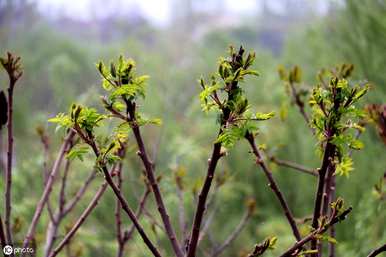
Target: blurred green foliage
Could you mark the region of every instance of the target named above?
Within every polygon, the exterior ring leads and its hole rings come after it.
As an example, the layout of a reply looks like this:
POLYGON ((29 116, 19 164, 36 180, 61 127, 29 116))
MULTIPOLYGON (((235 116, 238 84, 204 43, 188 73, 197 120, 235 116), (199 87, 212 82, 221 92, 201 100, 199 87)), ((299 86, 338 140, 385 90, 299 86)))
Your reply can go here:
MULTIPOLYGON (((202 115, 200 108, 198 78, 216 68, 216 60, 230 44, 256 50, 255 68, 262 75, 256 80, 247 79, 245 88, 250 104, 258 107, 261 112, 275 111, 278 115, 269 122, 259 123, 258 143, 263 144, 279 158, 296 161, 314 169, 319 166, 316 140, 287 96, 276 69, 280 63, 291 68, 295 63, 303 68, 302 79, 312 85, 316 83, 315 71, 342 63, 354 63, 355 79, 365 78, 374 86, 363 102, 380 102, 386 99, 386 1, 364 1, 346 0, 345 4, 336 6, 328 16, 319 18, 310 25, 291 30, 279 57, 261 47, 257 38, 258 31, 252 21, 235 29, 215 29, 196 39, 192 36, 180 33, 178 29, 154 29, 145 24, 132 31, 123 29, 124 37, 110 40, 101 39, 97 33, 89 38, 73 35, 52 25, 50 21, 41 17, 31 8, 26 9, 25 20, 16 23, 14 19, 0 20, 0 51, 10 50, 21 56, 25 74, 15 93, 16 104, 15 109, 16 153, 14 184, 14 216, 17 226, 16 240, 21 241, 42 191, 44 155, 34 128, 42 124, 50 133, 50 166, 57 150, 61 132, 54 132, 54 126, 49 126, 46 121, 75 101, 97 107, 101 81, 95 71, 95 63, 101 58, 106 61, 123 54, 137 60, 139 69, 149 75, 146 102, 141 108, 151 116, 161 117, 163 123, 161 127, 146 127, 144 131, 146 144, 153 154, 159 174, 164 175, 161 184, 172 217, 177 217, 178 201, 172 174, 179 166, 187 170, 183 180, 185 187, 187 217, 193 217, 193 196, 204 175, 211 145, 216 139, 215 114, 202 115)), ((227 251, 226 256, 234 256, 252 250, 251 246, 272 235, 280 235, 274 251, 266 253, 267 257, 274 256, 293 243, 293 237, 273 194, 269 191, 265 177, 256 167, 245 142, 238 142, 219 166, 217 174, 226 174, 226 183, 220 187, 216 200, 218 204, 216 218, 210 229, 216 241, 222 242, 237 224, 245 209, 244 200, 252 196, 258 204, 256 214, 246 229, 227 251)), ((349 178, 337 177, 337 193, 353 206, 353 214, 343 223, 338 225, 337 240, 338 256, 346 257, 363 255, 386 239, 386 203, 373 197, 372 189, 386 169, 385 148, 372 127, 368 127, 361 137, 366 150, 353 154, 354 168, 349 178)), ((109 191, 71 245, 72 251, 80 256, 110 256, 116 249, 112 204, 116 201, 109 191)), ((300 219, 311 214, 316 184, 315 178, 272 164, 271 168, 296 217, 300 219)), ((143 187, 138 179, 141 175, 141 165, 135 154, 135 148, 129 148, 124 177, 125 181, 124 193, 134 207, 143 187)), ((83 162, 74 159, 70 175, 69 196, 75 193, 93 167, 93 160, 86 157, 83 162)), ((67 226, 73 223, 103 179, 99 175, 91 188, 74 212, 67 216, 59 235, 64 235, 67 226)), ((127 247, 131 256, 145 256, 142 243, 137 234, 127 247)), ((48 216, 46 212, 40 223, 36 240, 40 251, 43 247, 48 216)), ((167 245, 165 236, 144 217, 142 222, 147 229, 160 236, 160 244, 167 245)), ((0 75, 1 89, 5 89, 5 76, 0 75)), ((149 201, 149 210, 155 210, 155 206, 149 201)), ((56 199, 58 192, 55 188, 52 199, 56 199)), ((308 231, 307 223, 300 228, 308 231)))

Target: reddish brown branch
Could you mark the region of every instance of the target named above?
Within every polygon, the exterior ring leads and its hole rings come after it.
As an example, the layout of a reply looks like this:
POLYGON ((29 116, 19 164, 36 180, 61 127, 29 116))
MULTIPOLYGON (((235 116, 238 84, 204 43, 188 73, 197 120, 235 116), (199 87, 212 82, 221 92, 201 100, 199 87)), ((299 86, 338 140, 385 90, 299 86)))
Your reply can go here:
MULTIPOLYGON (((105 179, 109 186, 113 191, 115 195, 119 200, 123 210, 128 216, 133 223, 140 235, 146 245, 153 255, 157 257, 161 257, 160 253, 153 243, 151 242, 137 218, 118 188, 114 182, 111 175, 107 170, 106 163, 102 161, 98 164, 100 168, 104 175, 105 179)), ((100 152, 92 134, 90 133, 86 136, 77 124, 75 124, 75 129, 77 133, 84 141, 86 143, 91 147, 97 159, 101 156, 100 152)))
MULTIPOLYGON (((323 159, 321 167, 318 171, 319 174, 317 191, 316 193, 314 206, 314 210, 312 222, 312 227, 315 229, 319 228, 318 227, 318 220, 321 215, 322 202, 323 198, 323 194, 325 182, 325 179, 327 170, 331 163, 331 158, 333 158, 335 150, 335 146, 329 142, 327 142, 325 147, 323 159)), ((311 249, 316 249, 317 247, 317 240, 313 237, 311 244, 311 249)), ((318 254, 314 255, 317 256, 318 254)))
MULTIPOLYGON (((13 100, 14 88, 18 80, 22 75, 21 67, 20 62, 20 57, 14 57, 11 53, 7 53, 6 58, 0 58, 0 63, 4 68, 8 74, 9 82, 8 88, 7 111, 8 120, 7 127, 7 162, 5 174, 5 215, 4 223, 7 242, 9 245, 13 245, 12 232, 11 224, 12 198, 11 191, 12 193, 12 175, 13 147, 14 143, 13 132, 13 100)), ((11 255, 14 256, 13 252, 11 255)))
POLYGON ((108 186, 107 182, 104 182, 94 196, 87 207, 83 212, 74 225, 70 230, 65 236, 64 238, 58 245, 50 254, 49 257, 54 257, 67 245, 78 230, 83 224, 86 220, 87 218, 98 204, 100 199, 104 193, 108 186))
POLYGON ((215 143, 214 145, 212 154, 209 163, 206 177, 203 186, 199 195, 196 211, 192 228, 187 255, 187 257, 195 257, 200 231, 203 216, 205 212, 206 206, 206 202, 212 182, 214 177, 215 171, 218 161, 222 157, 221 150, 221 143, 215 143))
MULTIPOLYGON (((59 170, 60 165, 65 155, 68 145, 71 141, 75 134, 75 133, 71 131, 67 135, 62 145, 47 181, 44 191, 37 205, 34 215, 23 243, 23 248, 28 248, 30 241, 34 236, 36 227, 41 216, 42 211, 47 201, 52 190, 53 183, 57 173, 59 170)), ((24 256, 23 252, 20 256, 24 256)))
POLYGON ((272 162, 280 166, 287 167, 298 171, 304 173, 314 176, 318 177, 318 173, 316 171, 316 170, 308 168, 302 165, 290 161, 284 160, 279 159, 273 156, 269 158, 272 162))
POLYGON ((62 215, 67 215, 68 213, 72 211, 72 210, 83 196, 87 189, 91 183, 95 178, 97 173, 97 171, 93 170, 86 179, 86 180, 83 185, 77 192, 73 198, 67 202, 63 209, 62 215))
POLYGON ((54 221, 50 222, 47 230, 45 250, 45 256, 49 255, 52 249, 54 242, 56 241, 58 229, 60 225, 63 220, 67 215, 76 205, 79 201, 85 192, 89 185, 96 175, 96 171, 92 171, 91 173, 83 185, 78 191, 75 197, 71 201, 70 203, 66 205, 65 198, 65 194, 66 182, 70 164, 69 160, 66 160, 65 168, 63 174, 61 188, 59 198, 59 207, 57 211, 54 216, 54 221))
POLYGON ((128 116, 126 120, 132 124, 132 130, 136 140, 138 148, 138 153, 145 167, 146 175, 152 189, 158 208, 161 217, 168 237, 172 245, 176 257, 183 257, 183 253, 178 241, 174 230, 171 223, 168 213, 164 204, 163 198, 160 191, 159 186, 154 174, 153 165, 150 160, 147 153, 141 134, 140 130, 136 122, 135 108, 135 104, 127 101, 126 102, 128 112, 128 116))
POLYGON ((320 235, 327 231, 330 227, 339 222, 345 219, 347 215, 351 212, 352 208, 350 207, 341 213, 341 214, 331 217, 329 221, 324 225, 325 226, 319 227, 307 236, 305 237, 301 240, 295 243, 295 244, 282 254, 278 257, 290 257, 297 256, 300 251, 305 244, 314 239, 319 235, 320 235))
POLYGON ((383 252, 386 252, 386 244, 383 245, 376 249, 371 252, 367 257, 374 257, 378 255, 383 252))
MULTIPOLYGON (((124 244, 122 228, 121 211, 122 208, 120 203, 118 199, 116 201, 115 217, 116 227, 116 235, 118 246, 117 257, 122 257, 123 255, 124 244)), ((117 188, 122 191, 122 162, 118 163, 118 168, 116 172, 117 184, 117 188)))
POLYGON ((298 107, 299 111, 303 117, 307 124, 309 124, 309 120, 310 120, 306 112, 304 107, 305 107, 304 103, 301 99, 299 94, 296 89, 293 83, 290 82, 289 84, 292 95, 293 100, 297 107, 298 107))
POLYGON ((248 141, 257 160, 256 163, 261 167, 267 178, 269 182, 269 185, 272 190, 278 199, 280 204, 289 223, 291 227, 293 234, 298 241, 302 240, 301 239, 301 236, 296 224, 296 222, 290 209, 284 197, 284 196, 278 187, 276 182, 272 175, 272 173, 262 158, 262 156, 255 143, 254 137, 251 133, 247 133, 246 138, 248 141))
MULTIPOLYGON (((139 204, 138 208, 136 212, 136 216, 139 218, 143 214, 145 207, 146 201, 151 192, 151 191, 150 187, 147 187, 144 193, 139 202, 139 204)), ((131 225, 129 229, 124 232, 124 236, 123 238, 124 242, 126 242, 130 240, 135 229, 134 225, 131 225)))

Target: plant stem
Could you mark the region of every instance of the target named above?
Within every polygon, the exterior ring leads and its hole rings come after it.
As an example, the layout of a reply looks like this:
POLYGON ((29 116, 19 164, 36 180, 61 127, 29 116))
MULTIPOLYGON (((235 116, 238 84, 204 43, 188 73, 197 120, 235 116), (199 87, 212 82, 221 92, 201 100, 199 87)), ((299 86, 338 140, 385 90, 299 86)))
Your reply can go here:
MULTIPOLYGON (((334 175, 331 180, 331 196, 330 194, 331 199, 330 202, 335 201, 336 195, 336 178, 334 175)), ((330 242, 329 245, 329 257, 335 257, 335 244, 332 242, 330 242)), ((333 224, 330 229, 330 236, 331 238, 335 238, 335 227, 333 224)))
POLYGON ((170 218, 167 211, 163 201, 163 198, 156 179, 154 174, 153 165, 150 160, 147 153, 141 134, 140 130, 136 122, 135 108, 135 104, 126 101, 128 112, 128 118, 132 125, 131 127, 137 143, 138 149, 138 153, 145 167, 146 175, 152 189, 158 208, 158 210, 162 219, 166 232, 171 243, 176 257, 183 257, 183 253, 178 241, 174 230, 171 223, 170 218))
MULTIPOLYGON (((137 218, 138 218, 143 214, 145 207, 146 201, 151 192, 151 191, 150 187, 147 187, 141 198, 140 202, 139 200, 139 205, 137 210, 136 213, 137 218)), ((126 242, 130 240, 135 229, 134 225, 130 225, 132 226, 124 233, 124 242, 126 242)))
POLYGON ((367 257, 374 257, 378 255, 383 252, 386 252, 386 244, 383 245, 376 249, 371 252, 367 257))
MULTIPOLYGON (((142 238, 144 242, 155 257, 162 257, 158 250, 155 246, 150 240, 142 227, 139 222, 136 216, 129 206, 126 200, 121 193, 121 192, 114 182, 111 175, 108 170, 105 162, 99 163, 99 167, 102 171, 104 175, 105 180, 112 190, 120 202, 123 210, 127 214, 139 233, 142 238)), ((93 151, 97 159, 101 156, 100 151, 98 148, 94 139, 94 134, 90 133, 86 136, 82 131, 76 123, 75 126, 75 130, 79 136, 83 139, 85 143, 89 144, 93 151)))
POLYGON ((278 187, 277 184, 272 175, 272 173, 262 158, 262 156, 255 143, 254 137, 252 134, 248 133, 246 135, 246 139, 247 139, 251 147, 253 152, 257 159, 256 163, 261 167, 267 178, 269 182, 269 185, 272 190, 278 199, 286 217, 291 227, 294 236, 295 236, 296 240, 300 241, 301 240, 301 236, 296 224, 296 222, 290 209, 287 202, 284 197, 284 196, 278 187))
POLYGON ((5 236, 3 223, 1 215, 0 216, 0 238, 1 248, 2 248, 7 244, 6 242, 6 238, 5 236))
POLYGON ((196 211, 192 228, 191 236, 189 242, 187 257, 195 257, 196 250, 198 242, 200 231, 202 220, 206 207, 206 202, 208 195, 212 182, 217 164, 222 155, 221 152, 221 143, 215 143, 214 145, 212 154, 209 163, 206 177, 203 186, 199 195, 196 211))
MULTIPOLYGON (((118 245, 117 257, 122 257, 123 255, 124 244, 122 232, 122 228, 121 211, 122 208, 120 203, 118 199, 116 201, 115 217, 116 227, 116 237, 118 245)), ((118 165, 117 175, 117 188, 122 191, 122 163, 121 161, 118 165)))
POLYGON ((104 182, 94 196, 87 207, 70 230, 65 236, 64 238, 54 250, 50 253, 49 257, 54 257, 67 245, 78 230, 83 224, 87 218, 93 210, 98 204, 101 197, 105 191, 108 185, 107 182, 104 182))
POLYGON ((213 252, 211 256, 214 257, 216 257, 222 254, 225 249, 235 240, 244 228, 246 225, 248 221, 252 216, 252 214, 248 209, 244 214, 236 228, 234 230, 223 243, 223 244, 216 248, 214 252, 213 252))
POLYGON ((322 227, 319 227, 301 240, 297 242, 290 248, 278 257, 290 257, 297 256, 298 251, 307 243, 312 240, 318 235, 322 234, 335 224, 341 221, 351 212, 352 208, 350 207, 344 211, 340 214, 331 218, 329 222, 322 227))
POLYGON ((72 210, 83 196, 91 183, 95 178, 97 173, 97 171, 93 170, 89 175, 83 185, 77 192, 73 198, 64 206, 62 214, 64 216, 71 212, 72 210))
POLYGON ((306 112, 305 113, 304 103, 300 98, 300 97, 293 84, 294 83, 289 83, 293 99, 296 105, 297 105, 300 112, 307 124, 309 124, 309 118, 306 112))
POLYGON ((7 135, 7 140, 8 144, 7 153, 7 163, 5 175, 5 182, 6 186, 5 191, 5 218, 4 222, 7 241, 7 244, 13 246, 12 232, 11 225, 11 218, 12 204, 11 206, 12 198, 11 194, 12 188, 12 172, 13 150, 13 145, 14 141, 13 136, 13 94, 15 83, 15 81, 10 78, 10 83, 8 89, 8 112, 7 135))
MULTIPOLYGON (((23 248, 28 248, 30 241, 34 236, 36 227, 41 216, 44 207, 47 201, 52 190, 53 183, 62 161, 66 152, 68 145, 71 141, 75 134, 74 132, 70 131, 67 135, 61 147, 59 152, 47 181, 44 191, 37 205, 34 215, 23 243, 23 248)), ((22 257, 26 254, 22 252, 21 257, 22 257)))
MULTIPOLYGON (((321 214, 324 187, 325 183, 325 179, 327 170, 330 165, 331 161, 330 159, 333 157, 335 151, 335 147, 332 143, 328 142, 327 142, 325 147, 323 159, 321 167, 318 171, 319 174, 317 191, 316 193, 314 207, 314 211, 313 215, 312 224, 313 229, 317 229, 318 227, 318 220, 321 214)), ((311 244, 311 249, 317 249, 317 239, 312 239, 311 244)), ((316 256, 315 257, 319 255, 317 252, 316 254, 312 254, 312 256, 316 256)))
POLYGON ((305 173, 314 176, 318 177, 318 173, 314 170, 306 167, 297 163, 292 162, 290 161, 278 159, 277 158, 272 156, 270 159, 272 162, 280 166, 286 167, 305 173))

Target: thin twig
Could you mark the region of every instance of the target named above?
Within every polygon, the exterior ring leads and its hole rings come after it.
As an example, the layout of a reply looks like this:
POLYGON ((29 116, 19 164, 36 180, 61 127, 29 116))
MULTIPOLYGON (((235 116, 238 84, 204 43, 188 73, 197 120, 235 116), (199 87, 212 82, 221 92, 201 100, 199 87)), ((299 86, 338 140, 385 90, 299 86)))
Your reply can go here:
MULTIPOLYGON (((141 217, 144 211, 145 205, 149 195, 150 195, 151 191, 150 187, 147 187, 144 193, 139 202, 139 205, 137 210, 136 213, 137 218, 141 217)), ((129 229, 124 232, 124 239, 123 237, 124 242, 126 242, 130 240, 135 229, 134 225, 132 224, 129 229)))
MULTIPOLYGON (((7 140, 8 144, 7 151, 7 164, 5 174, 5 217, 4 221, 7 244, 12 246, 13 244, 11 223, 12 199, 12 175, 13 147, 14 143, 13 132, 13 98, 14 88, 18 79, 22 76, 22 72, 20 66, 20 57, 14 57, 11 53, 7 53, 6 58, 0 58, 1 64, 4 68, 8 74, 9 82, 8 89, 7 114, 8 118, 7 129, 7 140)), ((10 256, 15 256, 12 252, 10 256)))
POLYGON ((301 172, 312 175, 317 177, 318 175, 318 173, 316 171, 316 170, 308 168, 304 166, 294 162, 279 159, 273 156, 271 156, 270 159, 273 163, 278 164, 276 165, 287 167, 301 172))
POLYGON ((222 155, 221 152, 221 143, 215 143, 214 145, 212 154, 209 163, 206 177, 203 186, 199 195, 196 211, 192 228, 191 236, 190 237, 188 250, 187 257, 195 257, 195 254, 198 243, 202 220, 206 207, 206 202, 212 182, 217 164, 222 155))
POLYGON ((126 101, 127 111, 128 116, 126 120, 131 124, 131 127, 137 143, 138 149, 138 153, 144 165, 146 173, 147 178, 151 186, 158 208, 161 217, 168 237, 172 245, 176 257, 183 257, 183 253, 178 241, 174 230, 171 223, 170 218, 166 209, 160 189, 157 181, 154 174, 154 167, 149 158, 142 138, 140 130, 137 124, 136 117, 135 103, 126 101))
POLYGON ((255 143, 254 137, 251 133, 247 133, 246 138, 248 141, 257 160, 256 162, 262 169, 266 176, 269 181, 269 185, 272 190, 278 199, 286 217, 291 227, 294 236, 295 236, 296 240, 300 241, 301 240, 301 236, 296 224, 296 222, 287 202, 284 197, 284 196, 278 187, 277 184, 272 175, 272 173, 262 158, 262 156, 255 143))
POLYGON ((307 236, 305 237, 301 240, 297 242, 290 248, 278 257, 290 257, 297 256, 297 254, 302 248, 305 244, 314 239, 319 235, 324 233, 328 228, 337 223, 345 219, 347 215, 351 212, 352 208, 350 207, 344 211, 340 214, 333 217, 332 217, 328 223, 321 227, 319 227, 307 236))
POLYGON ((62 214, 64 216, 71 212, 72 210, 83 196, 91 183, 95 178, 97 174, 97 170, 93 170, 86 179, 82 187, 80 188, 72 199, 68 201, 66 205, 64 206, 62 214))
MULTIPOLYGON (((122 227, 121 212, 122 207, 118 199, 116 201, 115 217, 116 227, 116 237, 118 245, 117 257, 122 257, 123 255, 124 244, 123 237, 122 227)), ((118 163, 118 168, 116 173, 117 183, 117 188, 122 191, 122 162, 118 163)))
MULTIPOLYGON (((327 142, 325 147, 323 159, 321 166, 321 167, 318 171, 319 174, 317 191, 316 193, 314 206, 314 210, 312 222, 312 227, 315 229, 319 228, 318 227, 318 220, 321 215, 322 202, 323 198, 323 194, 325 182, 325 179, 327 170, 331 163, 331 159, 334 155, 335 150, 335 146, 331 143, 327 142)), ((313 237, 311 244, 311 249, 316 249, 317 247, 317 240, 313 237)))
POLYGON ((374 257, 378 255, 383 252, 386 252, 386 244, 383 245, 376 249, 371 252, 367 257, 374 257))
POLYGON ((291 82, 289 83, 292 95, 294 102, 298 108, 300 112, 307 124, 309 124, 309 120, 310 120, 306 112, 305 113, 304 103, 300 98, 299 94, 296 90, 295 86, 291 82))
MULTIPOLYGON (((129 206, 126 200, 123 196, 121 192, 117 187, 112 178, 112 177, 107 168, 106 163, 101 162, 99 167, 103 173, 106 181, 111 189, 112 189, 115 195, 119 200, 123 210, 128 216, 135 226, 141 237, 146 245, 153 255, 157 257, 162 257, 159 251, 156 247, 150 240, 148 236, 145 232, 143 228, 140 224, 135 214, 129 206)), ((101 157, 100 151, 94 139, 94 136, 90 133, 86 136, 77 124, 75 124, 75 129, 78 135, 83 139, 85 143, 89 144, 93 151, 97 159, 101 157)))
POLYGON ((87 207, 83 212, 76 222, 65 236, 64 238, 58 245, 50 254, 49 257, 54 257, 67 245, 78 230, 83 224, 86 220, 87 218, 94 209, 98 204, 100 199, 104 193, 108 186, 107 182, 104 182, 94 196, 87 207))
POLYGON ((249 210, 247 210, 244 214, 242 218, 237 226, 234 230, 222 244, 213 251, 212 257, 216 257, 222 254, 227 247, 234 241, 245 227, 248 222, 248 221, 252 216, 252 212, 249 210))
MULTIPOLYGON (((34 215, 23 243, 23 248, 28 248, 30 241, 34 236, 36 227, 41 216, 42 211, 45 205, 52 190, 53 183, 62 161, 69 143, 70 143, 75 134, 74 132, 70 131, 67 135, 63 143, 59 152, 56 160, 53 166, 45 187, 44 191, 37 205, 34 215)), ((22 253, 21 256, 23 257, 26 253, 22 253)))

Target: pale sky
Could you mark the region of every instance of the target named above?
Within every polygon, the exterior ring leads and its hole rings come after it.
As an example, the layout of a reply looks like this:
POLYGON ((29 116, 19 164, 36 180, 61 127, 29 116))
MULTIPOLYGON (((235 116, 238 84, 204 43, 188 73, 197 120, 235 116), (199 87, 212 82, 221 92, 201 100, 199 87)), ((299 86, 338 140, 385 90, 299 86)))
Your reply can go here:
MULTIPOLYGON (((127 14, 133 6, 140 10, 146 17, 156 25, 167 25, 172 13, 180 10, 172 10, 172 4, 180 0, 29 0, 37 3, 40 9, 47 15, 52 17, 56 17, 58 13, 65 14, 80 19, 86 20, 95 15, 102 16, 112 10, 116 15, 117 10, 124 10, 127 14), (96 8, 89 8, 93 6, 96 8)), ((255 14, 261 7, 258 0, 213 0, 209 2, 202 0, 195 2, 195 0, 191 0, 193 4, 199 5, 202 9, 218 10, 226 8, 227 11, 241 16, 251 14, 255 14)), ((327 12, 328 2, 333 1, 340 1, 338 0, 306 0, 315 7, 318 13, 322 14, 327 12)), ((283 0, 267 0, 266 2, 271 8, 279 13, 284 12, 283 0)))
MULTIPOLYGON (((110 4, 119 2, 122 7, 122 9, 129 10, 130 6, 138 6, 149 19, 156 23, 163 24, 167 23, 171 13, 171 0, 120 0, 112 1, 104 0, 106 9, 108 10, 110 4)), ((89 7, 93 0, 33 0, 36 1, 41 9, 48 10, 53 16, 59 11, 68 15, 77 17, 81 19, 86 19, 92 17, 92 12, 90 12, 89 7)), ((227 7, 227 10, 237 13, 247 13, 256 10, 256 0, 240 0, 236 1, 232 0, 222 0, 222 5, 227 7)), ((104 1, 99 1, 100 3, 104 1)))

